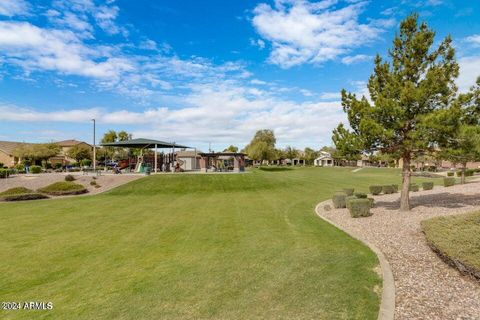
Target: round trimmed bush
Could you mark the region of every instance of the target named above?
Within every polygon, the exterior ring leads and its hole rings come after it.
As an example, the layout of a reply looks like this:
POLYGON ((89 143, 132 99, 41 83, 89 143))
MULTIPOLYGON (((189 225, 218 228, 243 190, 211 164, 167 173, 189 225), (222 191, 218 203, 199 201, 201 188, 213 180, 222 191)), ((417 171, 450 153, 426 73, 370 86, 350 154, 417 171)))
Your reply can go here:
POLYGON ((82 185, 67 181, 62 181, 64 182, 57 182, 40 189, 38 189, 39 192, 55 196, 68 195, 73 195, 85 193, 87 192, 87 189, 82 185))
POLYGON ((392 184, 393 190, 394 188, 394 193, 397 193, 399 189, 399 185, 397 184, 392 184))
POLYGON ((419 186, 415 183, 411 183, 409 187, 409 190, 413 192, 418 192, 419 190, 419 186))
POLYGON ((74 176, 69 174, 65 176, 65 181, 71 181, 69 182, 74 181, 76 180, 74 176))
POLYGON ((343 191, 347 196, 352 196, 354 192, 354 188, 343 188, 342 192, 343 191))
POLYGON ((432 182, 423 182, 422 185, 423 190, 432 190, 434 186, 434 183, 432 182))
POLYGON ((456 185, 455 184, 455 178, 451 177, 446 177, 448 178, 444 178, 444 187, 448 187, 456 185))
POLYGON ((474 170, 470 169, 467 169, 465 173, 465 176, 470 177, 474 175, 474 170))
POLYGON ((375 200, 372 198, 367 198, 370 202, 370 207, 373 208, 375 204, 375 200))
POLYGON ((34 174, 38 174, 41 173, 42 169, 41 166, 33 165, 29 168, 30 173, 34 174))
POLYGON ((334 207, 335 208, 345 208, 346 206, 346 199, 347 195, 345 193, 341 192, 337 192, 333 195, 332 199, 334 207))
POLYGON ((355 193, 356 198, 366 198, 369 196, 365 193, 361 193, 357 192, 358 193, 355 193))
POLYGON ((350 213, 353 218, 362 217, 367 217, 373 215, 370 211, 371 205, 371 201, 368 199, 355 199, 349 201, 349 209, 350 213))
POLYGON ((373 195, 379 195, 382 191, 382 186, 376 185, 374 185, 369 187, 370 193, 373 195))
POLYGON ((345 199, 346 204, 346 208, 349 208, 349 204, 350 200, 358 199, 356 197, 352 195, 353 196, 347 196, 345 199))
POLYGON ((97 184, 96 180, 92 180, 91 182, 90 180, 90 185, 92 186, 96 186, 97 184))
POLYGON ((395 191, 393 186, 391 185, 384 185, 383 187, 382 185, 382 190, 384 194, 393 194, 395 191))
POLYGON ((7 169, 0 168, 0 178, 5 178, 9 176, 10 175, 10 171, 7 169))
POLYGON ((449 177, 453 177, 454 176, 454 172, 447 172, 447 176, 449 177))

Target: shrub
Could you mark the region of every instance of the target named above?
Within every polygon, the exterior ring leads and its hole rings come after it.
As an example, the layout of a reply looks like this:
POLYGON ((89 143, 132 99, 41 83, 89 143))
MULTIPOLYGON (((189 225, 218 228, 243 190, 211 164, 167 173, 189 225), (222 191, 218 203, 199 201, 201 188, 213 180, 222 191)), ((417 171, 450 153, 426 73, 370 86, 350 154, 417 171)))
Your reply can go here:
POLYGON ((367 194, 365 193, 355 193, 356 198, 367 198, 367 194))
POLYGON ((373 208, 375 204, 375 200, 372 198, 367 198, 370 202, 370 207, 373 208))
POLYGON ((352 200, 357 199, 356 197, 352 195, 353 196, 348 196, 345 198, 346 208, 349 208, 349 202, 352 200))
POLYGON ((95 188, 100 188, 101 186, 97 184, 95 184, 95 188))
POLYGON ((29 170, 30 172, 30 173, 34 174, 38 174, 41 173, 42 169, 41 167, 42 166, 32 165, 29 170))
POLYGON ((432 190, 434 186, 434 183, 432 182, 423 182, 422 185, 423 190, 432 190))
POLYGON ((57 182, 40 189, 38 189, 39 192, 47 194, 56 196, 65 195, 73 195, 85 193, 87 192, 87 189, 83 186, 82 185, 71 182, 63 181, 65 182, 57 182))
POLYGON ((457 171, 456 174, 457 177, 461 177, 462 173, 462 171, 457 171))
POLYGON ((345 208, 346 206, 346 199, 347 195, 345 193, 341 192, 336 192, 333 196, 332 200, 333 202, 334 208, 345 208))
POLYGON ((449 177, 453 177, 454 176, 454 172, 447 172, 447 176, 449 177))
POLYGON ((455 184, 455 178, 451 177, 446 177, 448 178, 444 178, 444 187, 448 187, 456 185, 455 184))
POLYGON ((474 170, 472 169, 467 169, 465 173, 466 176, 470 177, 474 175, 474 170))
POLYGON ((82 166, 88 167, 92 164, 92 160, 88 159, 82 159, 84 160, 80 160, 82 161, 80 162, 82 166))
POLYGON ((90 180, 90 185, 93 186, 97 185, 97 184, 96 180, 92 180, 91 182, 90 180))
POLYGON ((74 176, 69 174, 65 176, 65 181, 70 181, 68 182, 74 181, 76 180, 74 176))
POLYGON ((370 211, 371 205, 371 201, 368 199, 353 199, 355 200, 350 200, 349 205, 349 209, 350 213, 353 218, 362 217, 367 217, 373 215, 370 211))
POLYGON ((383 187, 382 185, 382 190, 384 194, 391 194, 395 192, 395 191, 392 185, 384 185, 383 187))
POLYGON ((63 167, 62 163, 55 163, 54 168, 57 169, 61 169, 63 167))
POLYGON ((419 186, 415 183, 411 183, 409 187, 409 190, 413 192, 418 192, 419 190, 419 186))
POLYGON ((352 196, 354 192, 354 188, 343 188, 342 192, 343 191, 347 196, 352 196))
POLYGON ((394 193, 397 193, 399 189, 399 185, 397 184, 392 184, 393 190, 394 188, 394 193))
POLYGON ((374 185, 369 187, 370 193, 373 195, 377 195, 381 193, 382 191, 382 186, 376 185, 374 185))
POLYGON ((0 178, 5 178, 9 176, 10 175, 10 171, 7 169, 0 168, 0 178))

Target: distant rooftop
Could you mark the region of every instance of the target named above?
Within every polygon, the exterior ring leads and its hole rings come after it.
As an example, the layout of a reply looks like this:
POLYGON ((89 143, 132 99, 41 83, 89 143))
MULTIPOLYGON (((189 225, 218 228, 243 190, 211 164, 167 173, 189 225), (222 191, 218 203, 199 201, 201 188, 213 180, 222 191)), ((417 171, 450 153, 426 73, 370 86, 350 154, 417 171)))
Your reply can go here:
POLYGON ((174 142, 168 142, 150 139, 142 138, 133 139, 124 141, 120 141, 108 143, 101 143, 102 146, 120 147, 129 148, 155 148, 156 145, 158 149, 159 148, 179 148, 181 149, 186 148, 190 148, 190 147, 178 144, 174 142))

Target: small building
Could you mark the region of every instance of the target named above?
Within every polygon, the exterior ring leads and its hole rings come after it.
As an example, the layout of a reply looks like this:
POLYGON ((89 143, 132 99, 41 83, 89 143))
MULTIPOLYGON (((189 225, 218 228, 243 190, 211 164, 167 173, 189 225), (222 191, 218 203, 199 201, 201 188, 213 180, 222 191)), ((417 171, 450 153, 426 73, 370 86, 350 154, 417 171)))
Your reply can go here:
POLYGON ((237 172, 241 172, 245 171, 245 153, 225 152, 219 152, 217 153, 199 153, 200 157, 200 170, 204 172, 213 171, 223 171, 227 172, 230 171, 237 172))
POLYGON ((331 155, 331 154, 327 152, 321 151, 320 154, 320 156, 314 160, 314 166, 322 166, 320 167, 334 166, 334 160, 331 155))
POLYGON ((183 171, 190 171, 199 170, 200 168, 200 163, 201 157, 199 153, 201 153, 202 152, 197 152, 197 150, 186 150, 184 151, 177 151, 176 154, 176 160, 177 160, 180 167, 183 171))

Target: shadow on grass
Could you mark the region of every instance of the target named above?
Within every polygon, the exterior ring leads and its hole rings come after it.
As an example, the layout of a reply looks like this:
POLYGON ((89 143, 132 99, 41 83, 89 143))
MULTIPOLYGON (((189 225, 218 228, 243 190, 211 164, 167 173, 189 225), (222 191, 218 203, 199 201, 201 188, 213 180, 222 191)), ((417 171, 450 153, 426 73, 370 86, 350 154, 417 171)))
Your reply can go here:
MULTIPOLYGON (((480 206, 480 194, 471 195, 467 195, 460 193, 456 193, 442 192, 444 193, 425 195, 411 195, 411 206, 412 208, 420 206, 429 207, 456 208, 461 208, 467 206, 480 206)), ((383 201, 380 199, 376 201, 375 206, 384 208, 388 210, 398 210, 400 207, 400 194, 398 194, 398 199, 394 201, 383 201)))
POLYGON ((270 172, 287 171, 288 171, 292 170, 292 168, 286 167, 259 167, 259 170, 270 172))

